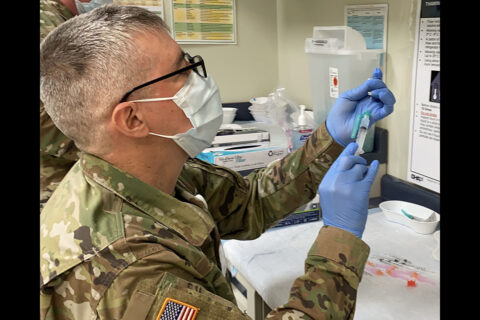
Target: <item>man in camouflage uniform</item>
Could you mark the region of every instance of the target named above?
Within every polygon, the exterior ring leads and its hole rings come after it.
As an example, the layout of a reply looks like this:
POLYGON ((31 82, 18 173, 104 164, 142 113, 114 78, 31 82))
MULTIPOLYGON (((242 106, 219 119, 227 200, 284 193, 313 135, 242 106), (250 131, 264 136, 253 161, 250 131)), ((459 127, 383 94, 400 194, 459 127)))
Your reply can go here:
MULTIPOLYGON (((40 211, 41 211, 55 189, 66 174, 79 158, 79 151, 71 139, 67 137, 57 128, 48 115, 45 110, 42 101, 40 101, 40 211)), ((78 14, 78 11, 74 0, 40 0, 40 42, 53 30, 62 23, 78 14)))
MULTIPOLYGON (((189 65, 180 48, 167 32, 163 21, 154 14, 136 7, 106 6, 67 21, 49 35, 41 45, 41 96, 54 123, 84 151, 47 203, 40 216, 40 319, 163 319, 176 310, 188 311, 193 319, 249 319, 237 307, 230 285, 222 274, 219 256, 220 239, 253 239, 298 207, 315 197, 320 182, 343 149, 330 135, 325 124, 321 125, 302 147, 282 159, 242 177, 237 172, 189 157, 175 140, 151 136, 150 131, 170 135, 187 131, 193 124, 172 100, 138 103, 136 99, 174 96, 194 72, 183 72, 135 91, 126 99, 122 99, 126 92, 141 84, 189 65), (63 86, 69 96, 66 100, 57 89, 63 86)), ((357 289, 370 248, 357 236, 337 226, 329 225, 321 229, 309 252, 305 265, 306 273, 294 281, 288 301, 271 312, 268 319, 353 319, 357 289)), ((345 148, 342 159, 352 159, 352 149, 345 148)), ((371 80, 382 90, 389 92, 381 80, 371 80)), ((368 191, 363 202, 368 203, 368 191)))

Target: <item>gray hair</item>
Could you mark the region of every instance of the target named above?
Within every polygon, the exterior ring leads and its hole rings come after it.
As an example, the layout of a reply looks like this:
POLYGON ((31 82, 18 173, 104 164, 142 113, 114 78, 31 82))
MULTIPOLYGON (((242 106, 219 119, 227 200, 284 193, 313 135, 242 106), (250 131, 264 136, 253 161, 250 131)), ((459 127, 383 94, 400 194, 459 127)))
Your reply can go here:
POLYGON ((40 45, 40 97, 44 104, 45 109, 54 123, 63 133, 74 141, 78 148, 91 153, 101 154, 109 144, 106 134, 105 122, 114 106, 119 103, 123 95, 137 85, 145 81, 145 71, 154 63, 137 49, 133 36, 148 33, 169 32, 169 28, 159 16, 145 9, 132 6, 104 5, 85 14, 79 15, 63 23, 50 33, 40 45))

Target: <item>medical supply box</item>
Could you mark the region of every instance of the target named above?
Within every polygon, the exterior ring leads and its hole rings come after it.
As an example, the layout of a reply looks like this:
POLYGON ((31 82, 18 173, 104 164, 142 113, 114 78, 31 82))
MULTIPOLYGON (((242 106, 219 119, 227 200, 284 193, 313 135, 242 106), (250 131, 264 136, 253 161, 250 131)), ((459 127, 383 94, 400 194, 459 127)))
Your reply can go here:
POLYGON ((282 158, 288 154, 288 150, 286 146, 272 146, 267 143, 260 143, 248 144, 243 144, 232 146, 211 147, 206 149, 196 157, 202 160, 210 163, 226 167, 234 170, 244 175, 253 170, 267 166, 272 161, 282 158))

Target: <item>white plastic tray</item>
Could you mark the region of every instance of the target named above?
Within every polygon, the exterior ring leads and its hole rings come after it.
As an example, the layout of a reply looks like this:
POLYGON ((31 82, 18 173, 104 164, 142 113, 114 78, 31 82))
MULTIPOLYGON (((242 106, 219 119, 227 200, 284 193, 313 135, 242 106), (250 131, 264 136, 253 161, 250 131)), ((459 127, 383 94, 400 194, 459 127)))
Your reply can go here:
POLYGON ((383 212, 387 220, 401 224, 410 228, 416 232, 422 234, 429 234, 434 232, 440 220, 440 215, 436 212, 430 209, 413 203, 403 201, 394 200, 390 201, 386 201, 379 204, 379 206, 383 212), (407 217, 402 213, 402 209, 416 218, 421 219, 427 219, 433 211, 435 220, 427 222, 419 221, 407 217))

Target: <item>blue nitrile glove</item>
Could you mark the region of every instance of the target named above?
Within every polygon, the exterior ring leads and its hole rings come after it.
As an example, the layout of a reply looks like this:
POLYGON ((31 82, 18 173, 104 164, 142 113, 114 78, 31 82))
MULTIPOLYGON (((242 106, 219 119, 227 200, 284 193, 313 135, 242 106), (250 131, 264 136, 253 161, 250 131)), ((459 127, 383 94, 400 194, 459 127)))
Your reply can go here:
POLYGON ((365 158, 353 155, 358 147, 357 143, 350 143, 331 166, 319 186, 318 190, 323 219, 325 226, 334 226, 345 230, 361 238, 365 227, 368 212, 369 196, 370 190, 378 170, 378 161, 374 160, 368 168, 365 158))
POLYGON ((373 73, 371 78, 367 80, 360 86, 351 90, 342 93, 335 102, 327 117, 326 124, 327 130, 335 141, 345 147, 349 142, 355 141, 351 137, 352 132, 357 115, 362 113, 369 109, 371 113, 369 128, 379 120, 393 112, 393 106, 396 101, 394 95, 386 86, 382 80, 382 73, 380 69, 376 68, 373 73), (371 91, 371 97, 367 95, 371 91))

